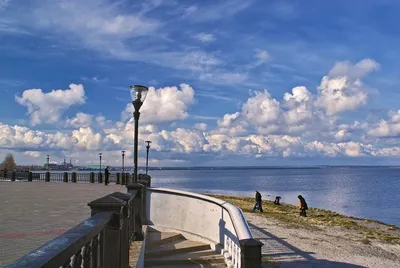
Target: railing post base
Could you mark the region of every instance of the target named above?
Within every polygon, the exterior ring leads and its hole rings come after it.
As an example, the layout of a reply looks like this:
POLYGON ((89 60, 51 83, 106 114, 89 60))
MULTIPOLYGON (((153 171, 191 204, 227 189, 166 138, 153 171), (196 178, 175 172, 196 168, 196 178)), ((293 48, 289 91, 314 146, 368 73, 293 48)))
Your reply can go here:
POLYGON ((50 173, 48 170, 45 174, 45 182, 50 182, 50 173))
POLYGON ((116 184, 120 184, 120 176, 121 174, 120 173, 116 173, 116 184))
POLYGON ((127 216, 123 208, 126 206, 126 202, 116 197, 109 195, 104 197, 93 201, 88 204, 91 209, 91 214, 92 216, 98 213, 103 212, 113 212, 114 216, 105 230, 105 239, 104 244, 106 248, 104 253, 103 258, 104 267, 118 267, 129 268, 129 259, 123 258, 120 257, 130 253, 128 252, 126 253, 122 251, 130 251, 124 247, 124 242, 123 232, 125 224, 127 224, 127 216))
POLYGON ((144 239, 144 234, 142 226, 142 209, 146 209, 142 206, 143 202, 142 201, 143 185, 136 183, 131 183, 126 186, 129 194, 133 196, 134 196, 133 202, 134 212, 134 231, 135 241, 143 241, 144 239))
POLYGON ((250 239, 244 239, 239 241, 241 249, 241 268, 261 268, 262 266, 262 259, 261 248, 263 244, 259 241, 252 238, 250 239))
POLYGON ((77 173, 75 172, 72 173, 71 181, 74 183, 78 182, 77 181, 77 173))

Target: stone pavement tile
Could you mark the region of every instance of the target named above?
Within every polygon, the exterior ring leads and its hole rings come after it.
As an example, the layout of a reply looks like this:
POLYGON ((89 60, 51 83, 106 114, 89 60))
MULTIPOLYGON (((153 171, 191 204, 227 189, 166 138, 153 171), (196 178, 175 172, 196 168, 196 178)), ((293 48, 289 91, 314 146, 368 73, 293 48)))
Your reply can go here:
POLYGON ((56 237, 62 232, 75 226, 90 216, 90 209, 87 204, 96 199, 117 191, 126 193, 126 187, 118 185, 111 185, 83 183, 66 183, 60 182, 56 183, 32 182, 6 182, 2 181, 0 184, 0 267, 17 259, 27 253, 37 248, 46 242, 56 237))

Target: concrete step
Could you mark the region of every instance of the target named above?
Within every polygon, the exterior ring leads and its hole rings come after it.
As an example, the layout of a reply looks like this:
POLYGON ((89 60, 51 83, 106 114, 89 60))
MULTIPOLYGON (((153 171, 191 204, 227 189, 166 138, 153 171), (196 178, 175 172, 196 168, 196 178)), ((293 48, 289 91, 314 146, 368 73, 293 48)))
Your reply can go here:
POLYGON ((164 244, 149 250, 146 249, 145 255, 145 259, 149 258, 165 256, 170 255, 175 255, 184 253, 200 251, 212 249, 211 248, 209 244, 207 244, 195 241, 183 240, 185 241, 179 241, 175 243, 164 244))
POLYGON ((150 265, 159 265, 163 264, 174 265, 183 265, 196 263, 199 264, 226 264, 223 256, 218 254, 213 250, 205 250, 203 251, 191 252, 161 257, 145 258, 145 264, 150 265))
POLYGON ((150 232, 147 234, 146 241, 146 250, 149 250, 158 247, 162 245, 171 243, 175 242, 184 241, 185 239, 182 234, 178 233, 170 232, 150 232))

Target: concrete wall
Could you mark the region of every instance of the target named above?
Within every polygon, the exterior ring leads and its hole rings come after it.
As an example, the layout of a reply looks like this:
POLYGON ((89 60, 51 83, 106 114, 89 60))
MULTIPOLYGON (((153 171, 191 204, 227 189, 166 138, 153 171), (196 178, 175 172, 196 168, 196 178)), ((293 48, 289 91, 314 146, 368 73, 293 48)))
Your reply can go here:
POLYGON ((240 209, 224 201, 215 198, 193 193, 168 189, 154 188, 148 188, 146 210, 149 224, 161 227, 178 230, 205 238, 217 244, 224 245, 228 236, 237 245, 239 240, 244 239, 252 238, 251 232, 240 209))

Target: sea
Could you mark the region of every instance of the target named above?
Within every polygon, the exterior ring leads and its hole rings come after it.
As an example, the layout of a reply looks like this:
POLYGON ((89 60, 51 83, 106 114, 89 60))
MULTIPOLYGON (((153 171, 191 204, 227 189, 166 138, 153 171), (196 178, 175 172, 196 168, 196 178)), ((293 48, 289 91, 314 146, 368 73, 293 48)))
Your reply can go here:
POLYGON ((258 190, 265 200, 274 200, 276 196, 281 196, 281 202, 291 204, 298 204, 297 196, 301 194, 306 200, 309 206, 331 210, 349 216, 379 220, 385 223, 400 226, 400 167, 319 167, 317 168, 211 168, 176 170, 150 170, 148 174, 152 176, 152 186, 182 190, 200 193, 206 193, 254 197, 254 190, 258 190))

